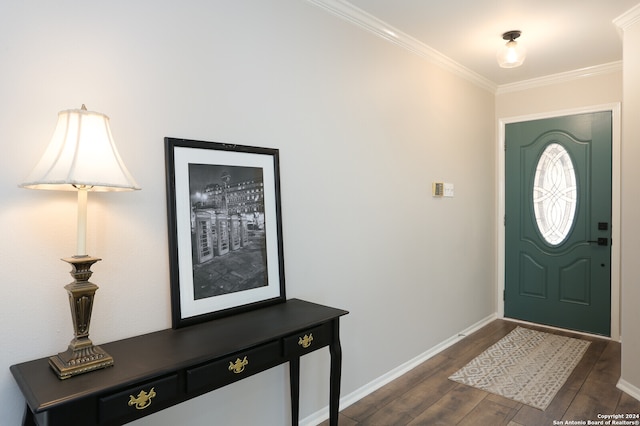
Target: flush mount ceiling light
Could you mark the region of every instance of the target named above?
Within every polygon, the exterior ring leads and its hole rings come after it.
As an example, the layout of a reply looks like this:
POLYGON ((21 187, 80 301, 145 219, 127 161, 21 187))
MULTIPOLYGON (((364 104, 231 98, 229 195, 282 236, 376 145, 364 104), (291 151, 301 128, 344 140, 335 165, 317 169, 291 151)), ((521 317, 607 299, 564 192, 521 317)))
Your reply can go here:
POLYGON ((515 40, 521 36, 521 31, 515 30, 503 33, 502 38, 508 42, 497 51, 497 60, 501 68, 513 68, 522 65, 525 59, 526 49, 522 45, 517 43, 515 40))

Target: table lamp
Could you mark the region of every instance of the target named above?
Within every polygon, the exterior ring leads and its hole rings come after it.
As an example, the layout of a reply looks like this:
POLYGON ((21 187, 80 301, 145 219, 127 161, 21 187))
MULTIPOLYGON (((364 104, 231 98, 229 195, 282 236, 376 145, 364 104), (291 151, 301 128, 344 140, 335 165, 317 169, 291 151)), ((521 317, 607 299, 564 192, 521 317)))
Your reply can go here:
POLYGON ((75 280, 65 287, 68 293, 74 330, 74 336, 69 345, 67 350, 49 358, 49 364, 61 380, 77 375, 113 365, 113 358, 89 339, 89 329, 94 297, 98 286, 88 281, 92 274, 90 267, 100 259, 86 254, 87 196, 89 191, 128 191, 140 189, 120 158, 112 137, 107 116, 98 112, 88 111, 83 104, 81 109, 61 111, 51 140, 42 157, 20 188, 77 191, 78 202, 77 219, 77 254, 62 260, 72 265, 71 275, 75 280))

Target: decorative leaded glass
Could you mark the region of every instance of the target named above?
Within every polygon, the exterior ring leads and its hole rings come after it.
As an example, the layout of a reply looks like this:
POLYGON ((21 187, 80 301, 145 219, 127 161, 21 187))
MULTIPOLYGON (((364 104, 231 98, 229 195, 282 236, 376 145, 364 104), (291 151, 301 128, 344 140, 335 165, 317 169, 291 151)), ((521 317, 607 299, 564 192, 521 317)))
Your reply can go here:
POLYGON ((573 163, 568 152, 560 144, 552 143, 545 148, 537 164, 533 186, 533 206, 537 225, 541 235, 548 244, 556 246, 565 241, 571 230, 575 219, 577 203, 577 193, 576 176, 573 163))

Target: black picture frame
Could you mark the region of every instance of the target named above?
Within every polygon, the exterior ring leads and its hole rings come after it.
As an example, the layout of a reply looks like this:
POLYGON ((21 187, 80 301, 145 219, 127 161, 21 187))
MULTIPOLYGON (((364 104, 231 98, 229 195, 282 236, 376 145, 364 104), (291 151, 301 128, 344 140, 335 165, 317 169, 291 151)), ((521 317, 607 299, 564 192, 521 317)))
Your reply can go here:
POLYGON ((172 327, 178 328, 286 301, 285 290, 279 167, 279 153, 277 149, 165 137, 165 149, 172 327))

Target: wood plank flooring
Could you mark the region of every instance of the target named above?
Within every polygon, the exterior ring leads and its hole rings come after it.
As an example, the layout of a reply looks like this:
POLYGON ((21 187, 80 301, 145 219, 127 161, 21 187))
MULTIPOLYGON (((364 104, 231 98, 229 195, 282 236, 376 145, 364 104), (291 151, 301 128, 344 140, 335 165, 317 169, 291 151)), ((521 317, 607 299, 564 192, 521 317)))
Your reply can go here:
MULTIPOLYGON (((496 320, 383 387, 343 410, 340 414, 339 421, 340 426, 378 426, 453 425, 494 426, 498 425, 515 426, 540 426, 553 425, 555 421, 598 421, 598 414, 640 414, 640 402, 616 388, 620 373, 621 352, 619 343, 603 339, 528 325, 523 326, 547 332, 588 340, 592 342, 582 359, 546 410, 542 411, 515 401, 448 380, 449 376, 462 367, 487 348, 510 332, 519 324, 510 321, 496 320)), ((328 420, 321 425, 328 426, 328 420)))

